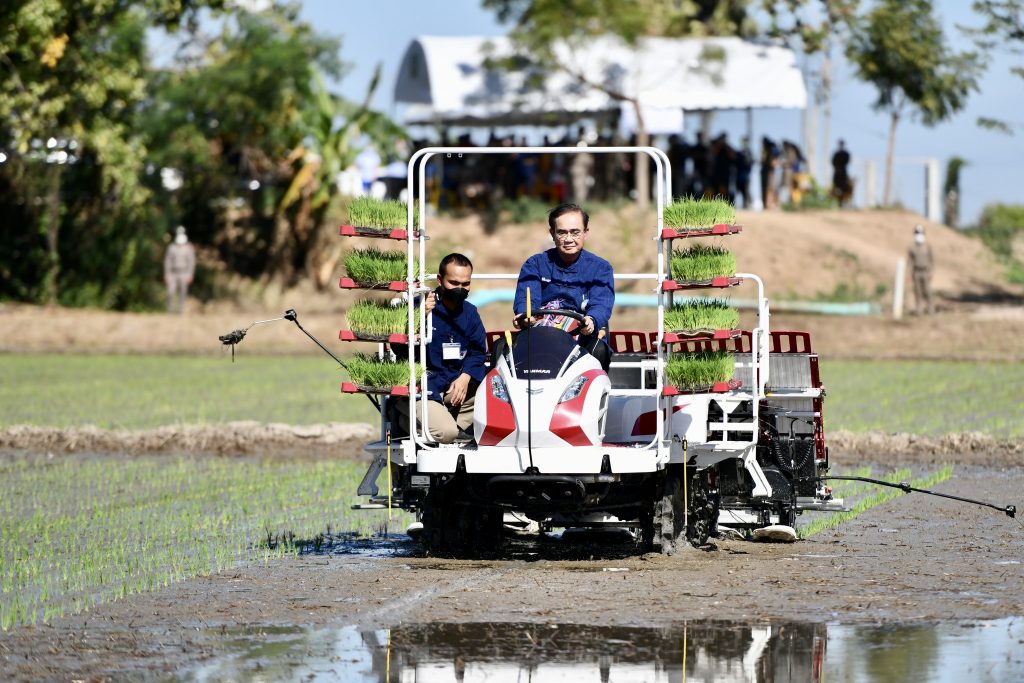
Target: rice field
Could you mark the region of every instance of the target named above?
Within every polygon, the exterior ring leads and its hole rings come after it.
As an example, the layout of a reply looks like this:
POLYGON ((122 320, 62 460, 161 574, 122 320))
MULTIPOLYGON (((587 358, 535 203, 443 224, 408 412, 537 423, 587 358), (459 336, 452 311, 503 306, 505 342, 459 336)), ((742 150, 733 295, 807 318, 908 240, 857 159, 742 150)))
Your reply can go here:
POLYGON ((365 464, 348 461, 279 461, 201 457, 83 457, 48 459, 41 456, 0 459, 0 628, 5 630, 49 621, 109 601, 192 578, 321 548, 335 534, 369 535, 404 530, 413 517, 395 510, 389 522, 387 511, 350 511, 365 464))
MULTIPOLYGON (((340 382, 349 376, 329 361, 313 356, 292 357, 240 355, 233 365, 227 358, 168 356, 36 355, 0 354, 0 427, 22 424, 62 427, 92 424, 102 428, 150 428, 173 424, 213 424, 244 419, 301 425, 334 422, 377 422, 377 413, 366 397, 340 394, 340 382)), ((1024 438, 1024 365, 1009 363, 969 363, 949 361, 829 361, 826 357, 821 364, 822 379, 826 387, 825 430, 901 432, 933 436, 974 430, 1000 438, 1024 438)))

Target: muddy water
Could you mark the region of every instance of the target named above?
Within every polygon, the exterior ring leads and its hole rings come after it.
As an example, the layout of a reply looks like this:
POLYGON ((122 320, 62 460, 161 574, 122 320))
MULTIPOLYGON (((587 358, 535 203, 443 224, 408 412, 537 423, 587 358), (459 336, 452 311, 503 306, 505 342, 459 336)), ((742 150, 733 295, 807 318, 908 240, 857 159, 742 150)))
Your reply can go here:
POLYGON ((203 636, 216 650, 230 653, 179 675, 176 680, 184 682, 264 679, 364 683, 391 681, 555 681, 594 682, 665 681, 805 682, 842 681, 849 683, 876 681, 1024 681, 1024 618, 980 622, 952 622, 935 625, 866 626, 810 623, 766 623, 694 622, 662 628, 510 623, 421 624, 389 629, 362 629, 352 626, 335 629, 267 629, 206 632, 203 636))

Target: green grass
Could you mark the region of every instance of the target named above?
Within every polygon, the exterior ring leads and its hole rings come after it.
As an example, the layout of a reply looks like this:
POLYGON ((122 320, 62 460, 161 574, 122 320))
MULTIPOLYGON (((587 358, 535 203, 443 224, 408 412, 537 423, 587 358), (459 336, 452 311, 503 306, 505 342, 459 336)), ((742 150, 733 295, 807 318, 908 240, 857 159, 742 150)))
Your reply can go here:
MULTIPOLYGON (((349 328, 358 335, 367 336, 384 336, 392 334, 405 334, 408 330, 408 310, 407 305, 392 306, 389 302, 377 300, 364 300, 357 303, 349 309, 346 315, 349 328)), ((419 317, 414 315, 414 324, 418 325, 419 317)))
POLYGON ((669 385, 691 390, 707 387, 717 382, 729 381, 734 375, 734 360, 732 354, 724 352, 697 352, 699 353, 673 355, 667 364, 666 369, 667 382, 669 385))
POLYGON ((379 422, 379 416, 366 397, 340 393, 344 373, 330 358, 313 356, 256 356, 246 354, 243 345, 233 364, 227 354, 218 357, 77 355, 0 355, 0 427, 21 424, 64 427, 92 424, 102 428, 150 428, 172 424, 213 424, 239 420, 253 420, 264 423, 313 424, 331 422, 379 422))
MULTIPOLYGON (((345 254, 344 261, 347 276, 360 283, 375 284, 396 281, 405 281, 407 276, 407 260, 406 253, 397 250, 385 251, 373 247, 353 250, 345 254)), ((414 265, 414 277, 418 277, 418 266, 414 265)))
MULTIPOLYGON (((846 511, 814 516, 808 523, 799 525, 799 534, 801 538, 807 538, 852 520, 867 511, 899 496, 906 495, 901 490, 864 483, 843 481, 829 482, 833 489, 833 495, 844 500, 850 509, 846 511)), ((909 480, 910 485, 916 488, 929 488, 948 479, 952 476, 953 469, 952 465, 945 465, 938 471, 928 475, 910 480, 910 470, 900 470, 884 476, 872 476, 869 468, 847 475, 875 478, 894 483, 909 480)))
POLYGON ((684 229, 689 228, 708 228, 721 224, 732 225, 736 223, 735 208, 726 200, 719 197, 706 199, 702 198, 683 197, 675 199, 673 203, 666 206, 663 213, 664 223, 667 227, 684 229))
POLYGON ((1021 406, 1024 402, 1024 365, 1018 363, 935 361, 829 361, 822 359, 821 376, 826 388, 825 415, 826 434, 830 429, 844 429, 856 432, 875 431, 890 433, 902 432, 930 436, 975 431, 1006 439, 1024 439, 1024 423, 1021 406))
MULTIPOLYGON (((51 459, 43 456, 1 459, 0 464, 0 624, 4 631, 84 611, 95 605, 163 587, 184 580, 322 548, 334 536, 351 533, 361 536, 404 529, 413 517, 394 510, 390 522, 387 513, 352 511, 349 506, 359 500, 354 493, 367 464, 344 460, 310 462, 200 457, 72 457, 51 459)), ((384 472, 377 484, 386 490, 384 472)))
MULTIPOLYGON (((352 226, 376 228, 383 230, 399 228, 404 229, 408 228, 408 212, 406 203, 399 200, 381 200, 365 196, 353 199, 349 205, 349 221, 352 226)), ((413 219, 414 226, 418 224, 418 206, 414 204, 413 219)))
POLYGON ((672 278, 679 281, 688 282, 699 282, 722 276, 733 276, 736 272, 736 262, 735 255, 726 249, 717 246, 696 244, 689 247, 674 250, 670 262, 670 267, 672 278))
MULTIPOLYGON (((367 354, 359 354, 345 361, 349 374, 355 384, 380 388, 388 388, 398 385, 407 385, 409 380, 409 372, 407 360, 392 361, 379 359, 375 356, 367 354)), ((415 367, 415 374, 418 378, 422 373, 422 367, 417 363, 415 367)))
POLYGON ((710 329, 714 330, 725 329, 736 329, 739 323, 739 312, 725 301, 694 298, 674 304, 672 308, 665 311, 664 318, 664 330, 671 332, 680 332, 710 329))

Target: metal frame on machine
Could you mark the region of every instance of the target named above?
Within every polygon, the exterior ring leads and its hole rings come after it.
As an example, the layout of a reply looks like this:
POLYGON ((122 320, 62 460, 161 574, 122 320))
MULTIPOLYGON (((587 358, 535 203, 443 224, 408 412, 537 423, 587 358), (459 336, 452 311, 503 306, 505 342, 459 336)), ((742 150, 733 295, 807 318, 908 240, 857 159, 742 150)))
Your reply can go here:
MULTIPOLYGON (((426 166, 434 155, 495 154, 533 153, 558 154, 584 154, 645 153, 654 161, 656 170, 656 231, 653 237, 658 243, 658 273, 615 274, 615 280, 655 280, 658 295, 656 353, 656 385, 653 389, 637 390, 611 390, 636 395, 638 391, 656 396, 658 403, 655 437, 647 447, 655 449, 658 469, 667 465, 672 455, 671 433, 667 433, 672 421, 666 418, 663 408, 673 402, 662 396, 667 353, 664 343, 664 314, 666 302, 671 305, 672 293, 663 290, 669 255, 665 253, 666 242, 662 238, 664 206, 671 202, 672 170, 666 153, 654 147, 621 146, 579 147, 524 146, 520 147, 426 147, 414 153, 408 163, 407 190, 407 253, 408 329, 411 341, 415 328, 417 310, 414 293, 428 291, 420 283, 427 278, 426 261, 427 220, 426 201, 426 166), (414 225, 413 201, 419 201, 419 226, 414 225), (414 265, 418 261, 420 278, 414 278, 414 265)), ((756 425, 757 403, 763 398, 768 369, 767 305, 760 277, 748 274, 737 275, 754 280, 758 286, 758 327, 754 329, 755 343, 751 344, 753 395, 756 425)), ((420 401, 420 421, 411 420, 410 431, 414 449, 435 449, 439 446, 430 439, 426 402, 420 401)), ((414 354, 409 354, 409 395, 411 413, 418 395, 426 393, 426 376, 421 378, 418 387, 414 375, 414 354)), ((518 274, 475 274, 475 278, 492 280, 503 279, 517 280, 518 274)), ((420 330, 429 331, 426 314, 422 306, 418 308, 420 330)), ((419 338, 421 357, 425 358, 427 335, 422 333, 419 338)), ((402 450, 406 456, 415 456, 415 451, 402 450)), ((756 432, 750 437, 756 441, 756 432)))

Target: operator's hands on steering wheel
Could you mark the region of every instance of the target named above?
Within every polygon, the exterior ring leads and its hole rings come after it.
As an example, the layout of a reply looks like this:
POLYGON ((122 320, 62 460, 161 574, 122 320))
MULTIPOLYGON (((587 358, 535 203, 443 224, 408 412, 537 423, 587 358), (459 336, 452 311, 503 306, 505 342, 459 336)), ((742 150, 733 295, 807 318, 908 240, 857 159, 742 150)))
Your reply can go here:
POLYGON ((584 336, 589 336, 593 334, 596 326, 593 318, 584 315, 575 311, 564 309, 540 309, 535 312, 534 316, 527 318, 524 312, 514 317, 512 326, 516 329, 525 329, 537 323, 540 316, 548 316, 561 315, 575 320, 581 324, 574 332, 570 333, 574 336, 581 334, 584 336))

